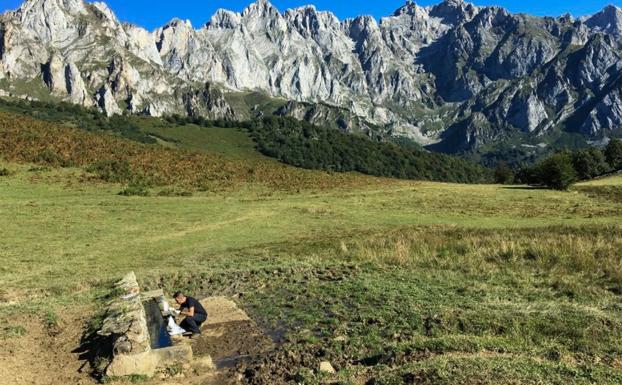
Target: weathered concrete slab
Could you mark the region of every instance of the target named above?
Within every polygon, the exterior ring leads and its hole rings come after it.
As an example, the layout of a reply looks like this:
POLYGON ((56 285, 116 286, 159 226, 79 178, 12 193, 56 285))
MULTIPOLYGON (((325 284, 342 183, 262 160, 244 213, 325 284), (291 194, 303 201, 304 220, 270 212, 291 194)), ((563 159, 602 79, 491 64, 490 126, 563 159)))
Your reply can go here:
POLYGON ((184 344, 179 345, 175 345, 167 348, 157 349, 152 350, 151 354, 157 358, 159 363, 163 364, 168 365, 175 363, 187 363, 192 361, 193 355, 192 346, 184 344))
POLYGON ((109 376, 120 377, 134 375, 154 376, 160 362, 158 356, 154 355, 152 351, 148 351, 137 354, 124 354, 116 355, 111 363, 106 370, 106 375, 109 376))
POLYGON ((238 308, 235 302, 225 297, 211 297, 200 300, 200 302, 209 314, 207 322, 202 325, 204 327, 211 325, 233 322, 246 321, 250 321, 250 319, 244 311, 238 308))
POLYGON ((157 299, 163 297, 165 297, 164 291, 161 289, 157 289, 159 290, 155 290, 144 292, 142 292, 141 295, 142 300, 153 299, 153 298, 157 299))

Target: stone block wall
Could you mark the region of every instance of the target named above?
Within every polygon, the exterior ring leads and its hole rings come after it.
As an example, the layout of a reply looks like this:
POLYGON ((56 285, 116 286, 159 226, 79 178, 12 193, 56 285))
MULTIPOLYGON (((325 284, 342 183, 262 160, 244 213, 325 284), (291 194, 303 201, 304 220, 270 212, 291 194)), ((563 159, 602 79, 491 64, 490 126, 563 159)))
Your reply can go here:
POLYGON ((143 303, 144 297, 140 295, 140 291, 135 274, 131 272, 120 281, 115 284, 114 297, 108 305, 108 309, 102 328, 97 334, 112 338, 112 360, 105 372, 106 376, 119 377, 133 375, 139 375, 152 376, 164 358, 168 359, 175 358, 182 362, 192 359, 192 350, 187 347, 172 347, 165 349, 152 350, 145 310, 143 303))

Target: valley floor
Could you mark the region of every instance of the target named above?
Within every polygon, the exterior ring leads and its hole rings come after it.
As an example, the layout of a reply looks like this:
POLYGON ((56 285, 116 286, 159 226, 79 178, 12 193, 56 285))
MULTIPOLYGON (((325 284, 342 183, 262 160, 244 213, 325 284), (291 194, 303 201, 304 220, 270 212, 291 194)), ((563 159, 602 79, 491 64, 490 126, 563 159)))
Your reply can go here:
POLYGON ((391 182, 363 187, 281 192, 249 186, 235 190, 171 197, 127 197, 118 195, 123 185, 85 181, 81 169, 39 169, 28 164, 4 163, 11 175, 0 177, 0 325, 0 337, 7 348, 0 355, 0 374, 12 384, 91 383, 89 364, 79 361, 80 336, 112 281, 134 269, 145 288, 183 289, 198 296, 224 295, 235 299, 269 334, 281 336, 279 348, 258 360, 231 369, 231 377, 248 384, 321 383, 332 380, 355 384, 622 384, 622 215, 620 177, 575 186, 571 192, 556 192, 519 186, 459 185, 423 182, 391 182), (19 368, 56 367, 63 368, 37 380, 19 368), (332 377, 318 371, 320 361, 330 361, 338 372, 332 377))

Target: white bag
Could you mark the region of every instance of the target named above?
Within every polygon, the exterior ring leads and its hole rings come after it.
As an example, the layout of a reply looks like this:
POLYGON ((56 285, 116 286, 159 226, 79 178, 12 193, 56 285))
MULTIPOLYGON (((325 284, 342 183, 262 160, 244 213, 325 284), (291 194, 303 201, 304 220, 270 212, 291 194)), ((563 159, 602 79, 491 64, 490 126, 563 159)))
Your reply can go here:
POLYGON ((175 320, 172 316, 168 316, 168 323, 167 330, 170 336, 174 336, 181 335, 186 332, 183 328, 176 324, 175 320))

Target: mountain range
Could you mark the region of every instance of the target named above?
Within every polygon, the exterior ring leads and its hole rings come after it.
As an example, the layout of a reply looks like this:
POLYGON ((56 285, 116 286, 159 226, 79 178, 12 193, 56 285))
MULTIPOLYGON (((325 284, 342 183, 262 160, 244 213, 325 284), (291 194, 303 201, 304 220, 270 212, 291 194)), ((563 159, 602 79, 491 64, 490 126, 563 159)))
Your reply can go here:
POLYGON ((528 154, 569 142, 600 143, 622 134, 622 10, 611 5, 591 16, 575 19, 569 15, 553 18, 511 13, 501 7, 481 7, 458 0, 447 0, 435 6, 423 7, 411 1, 380 21, 368 15, 344 20, 310 6, 280 12, 266 0, 258 0, 240 13, 219 9, 206 24, 197 29, 188 21, 175 19, 152 32, 120 21, 104 2, 87 3, 81 0, 27 0, 17 9, 0 15, 0 96, 42 100, 61 100, 99 109, 109 115, 126 113, 162 116, 177 114, 217 119, 241 120, 266 114, 284 115, 353 132, 406 138, 432 149, 451 153, 488 152, 511 148, 528 154))

